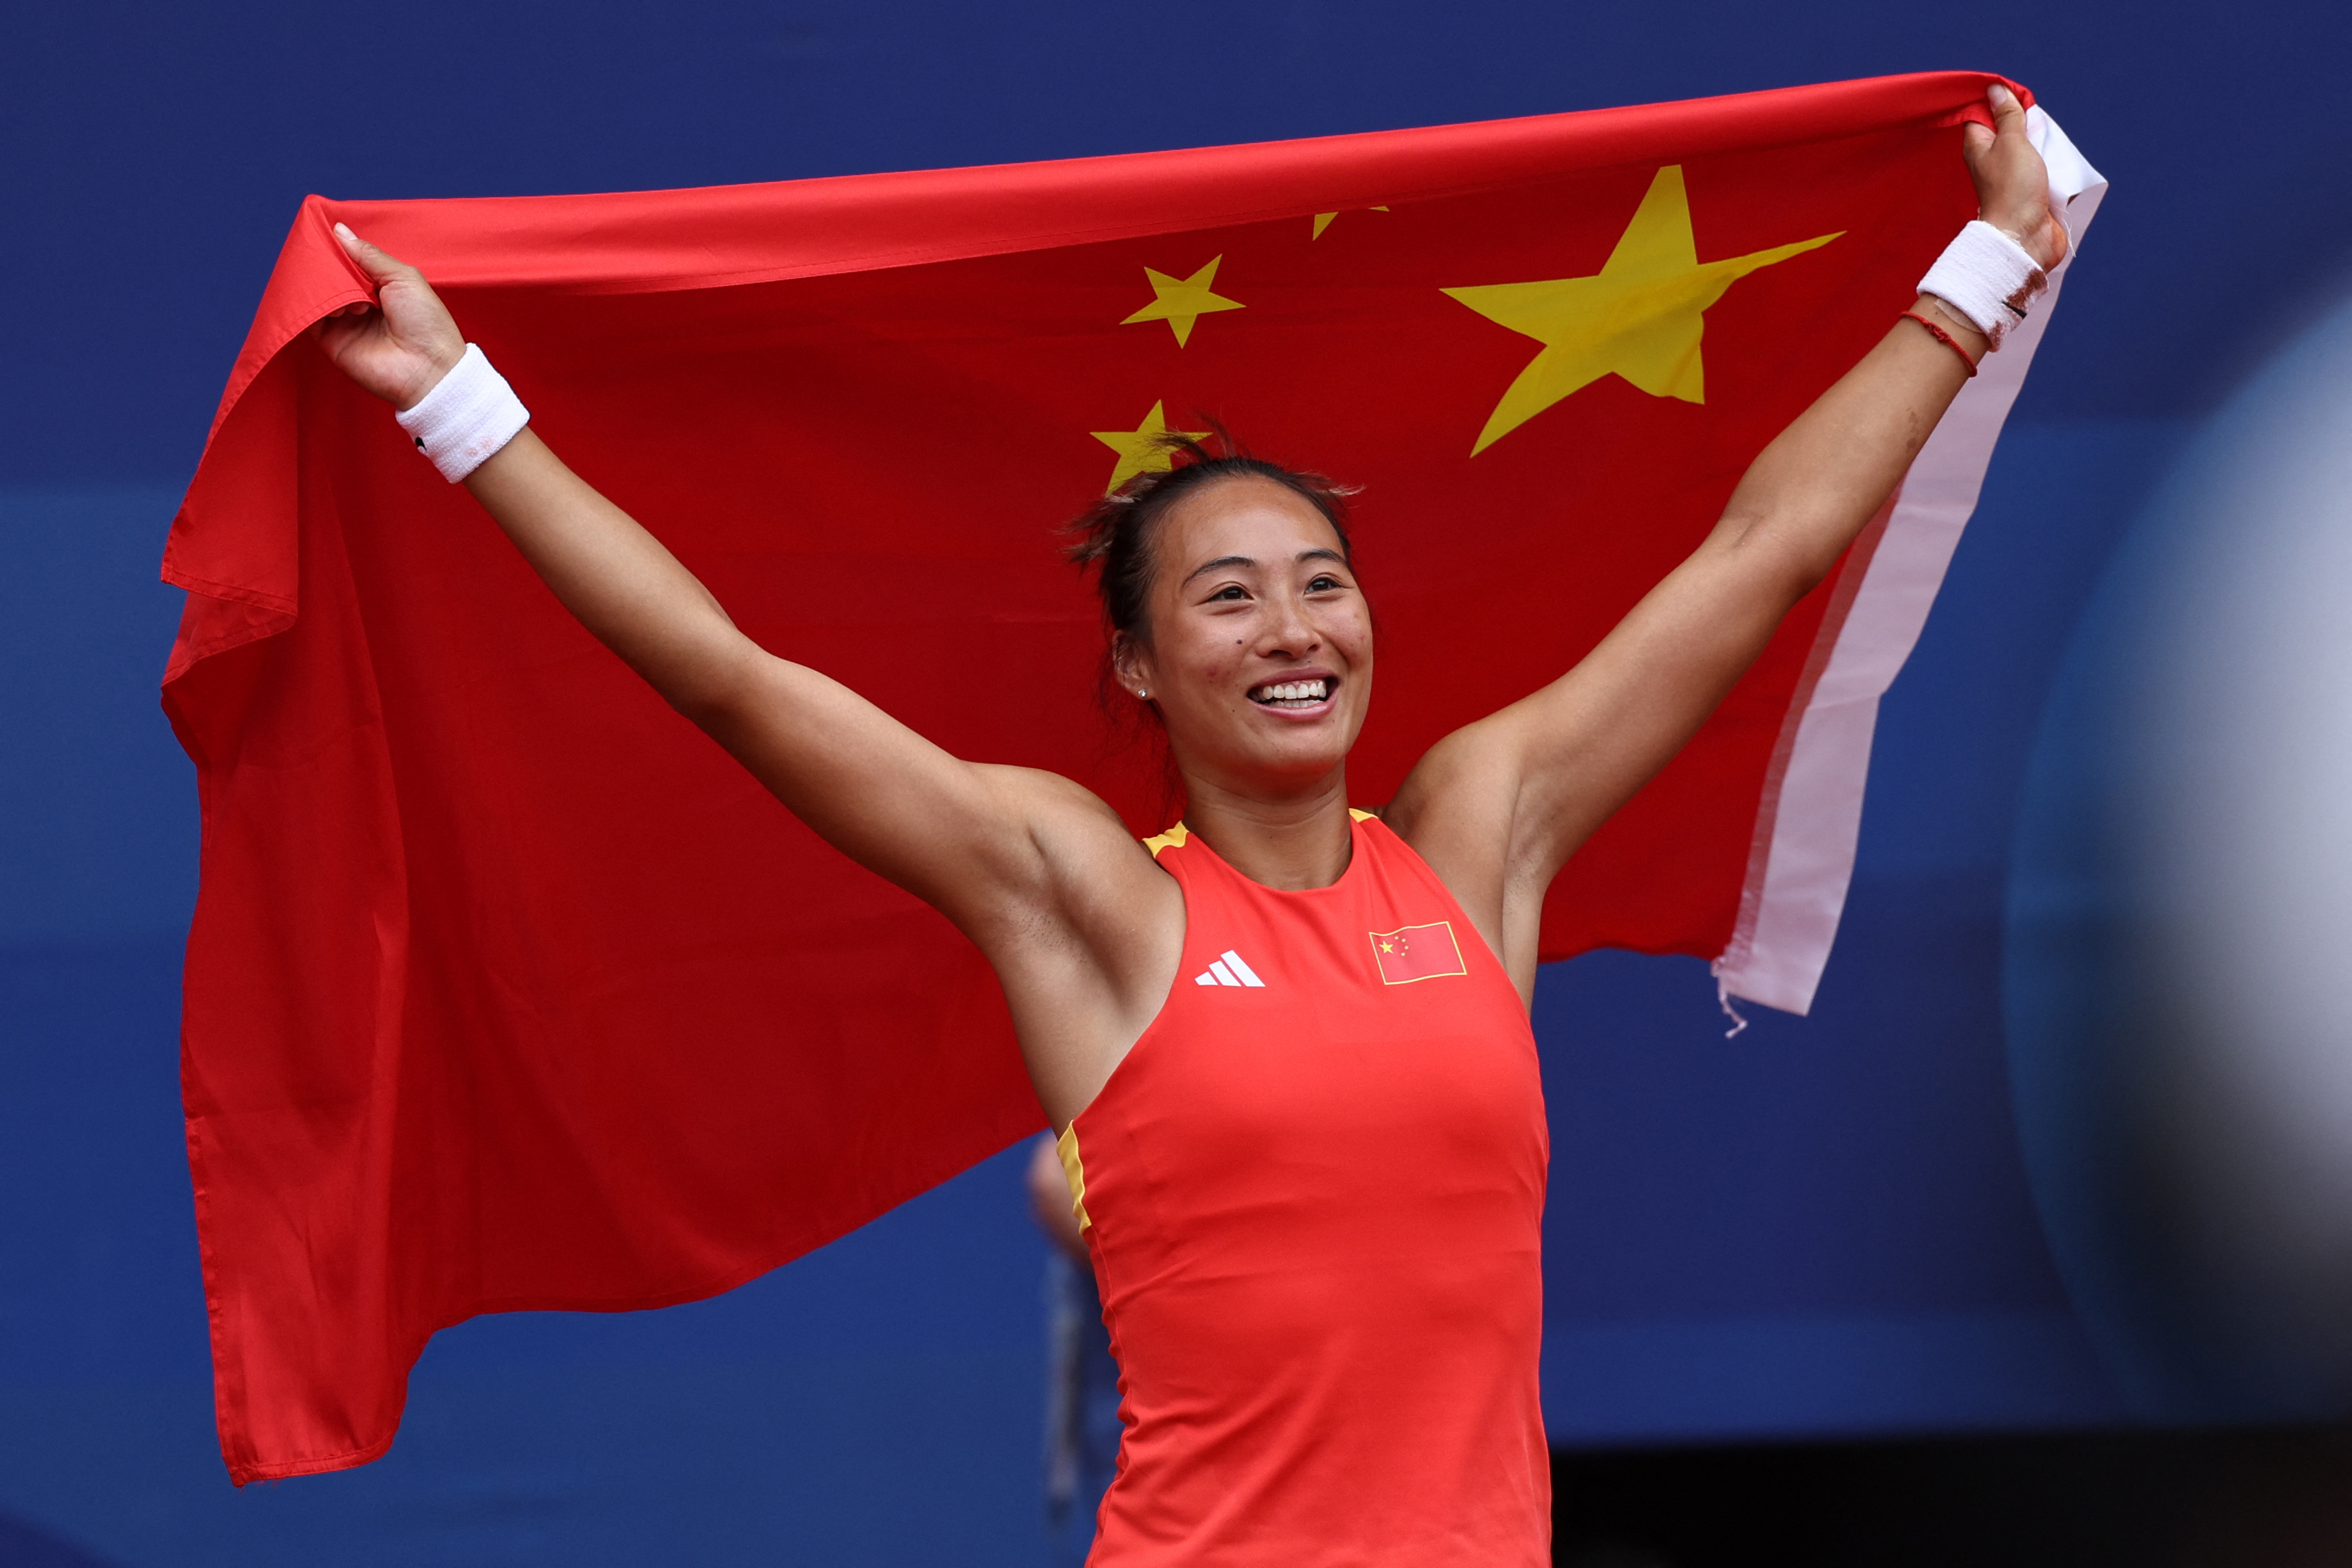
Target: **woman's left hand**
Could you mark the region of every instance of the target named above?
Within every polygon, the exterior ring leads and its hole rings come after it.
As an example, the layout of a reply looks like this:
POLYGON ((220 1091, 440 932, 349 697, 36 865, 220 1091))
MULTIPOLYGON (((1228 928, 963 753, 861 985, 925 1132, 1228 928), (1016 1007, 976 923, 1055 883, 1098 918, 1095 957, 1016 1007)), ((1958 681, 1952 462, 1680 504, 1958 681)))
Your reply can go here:
POLYGON ((466 339, 421 272, 359 237, 340 221, 333 226, 336 238, 377 289, 375 302, 343 305, 312 326, 312 333, 330 359, 365 390, 404 411, 415 405, 466 353, 466 339))
POLYGON ((2025 111, 2014 94, 1998 81, 1989 87, 1987 98, 1995 122, 1992 130, 1972 122, 1963 129, 1963 154, 1978 191, 1981 219, 2016 240, 2046 272, 2063 260, 2068 249, 2068 232, 2051 206, 2046 165, 2028 136, 2025 111))

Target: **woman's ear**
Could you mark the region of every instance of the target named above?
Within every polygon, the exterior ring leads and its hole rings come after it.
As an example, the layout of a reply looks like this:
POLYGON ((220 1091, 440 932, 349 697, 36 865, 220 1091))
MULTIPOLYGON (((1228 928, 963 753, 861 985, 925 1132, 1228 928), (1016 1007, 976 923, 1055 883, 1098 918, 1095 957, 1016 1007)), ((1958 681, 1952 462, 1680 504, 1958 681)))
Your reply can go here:
POLYGON ((1147 700, 1150 682, 1148 654, 1141 645, 1127 632, 1115 632, 1111 653, 1112 668, 1119 684, 1131 696, 1147 700))

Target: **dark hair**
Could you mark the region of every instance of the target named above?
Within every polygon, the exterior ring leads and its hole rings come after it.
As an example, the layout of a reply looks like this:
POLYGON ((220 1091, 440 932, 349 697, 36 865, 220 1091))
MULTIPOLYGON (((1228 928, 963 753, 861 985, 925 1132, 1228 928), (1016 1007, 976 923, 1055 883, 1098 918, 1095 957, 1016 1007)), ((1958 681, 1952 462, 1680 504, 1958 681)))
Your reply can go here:
POLYGON ((1347 528, 1347 498, 1356 491, 1317 473, 1291 469, 1249 454, 1211 419, 1202 421, 1213 426, 1213 451, 1199 438, 1178 431, 1164 434, 1156 444, 1171 464, 1163 471, 1138 474, 1068 524, 1066 532, 1076 537, 1066 553, 1078 567, 1098 567, 1097 584, 1108 632, 1149 643, 1148 601, 1154 580, 1156 538, 1161 519, 1181 498, 1229 477, 1255 476, 1279 485, 1312 504, 1337 534, 1343 558, 1352 566, 1352 549, 1347 528))

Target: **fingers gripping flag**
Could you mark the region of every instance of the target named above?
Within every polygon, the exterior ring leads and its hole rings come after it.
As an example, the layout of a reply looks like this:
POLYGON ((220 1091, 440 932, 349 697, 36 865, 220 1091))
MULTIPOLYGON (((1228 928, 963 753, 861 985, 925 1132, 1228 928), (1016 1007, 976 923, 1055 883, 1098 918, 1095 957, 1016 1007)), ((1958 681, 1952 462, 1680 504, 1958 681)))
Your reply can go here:
MULTIPOLYGON (((575 467, 661 536, 767 648, 835 674, 956 753, 1055 768, 1088 783, 1150 832, 1153 771, 1108 743, 1094 700, 1097 612, 1054 549, 1056 521, 1167 456, 1152 438, 1218 419, 1262 453, 1360 483, 1360 569, 1383 619, 1381 696, 1350 768, 1358 800, 1382 800, 1433 740, 1559 674, 1705 535, 1753 455, 1884 333, 1975 204, 1958 149, 1989 78, 1957 72, 1479 125, 1066 162, 643 194, 450 202, 306 202, 280 256, 168 548, 164 573, 190 593, 163 701, 200 774, 205 881, 188 953, 183 1077, 226 1457, 238 1481, 362 1463, 391 1442, 412 1362, 432 1332, 482 1311, 651 1307, 719 1292, 850 1229, 1039 1125, 993 977, 946 922, 820 842, 570 621, 496 530, 302 335, 369 291, 331 235, 337 219, 421 267, 575 467)), ((1972 381, 1894 503, 1690 745, 1566 870, 1543 912, 1547 958, 1605 944, 1716 957, 1733 993, 1801 1010, 1830 946, 1850 862, 1874 703, 1915 637, 2047 309, 1972 381)), ((1418 928, 1376 952, 1383 979, 1441 981, 1459 949, 1418 928)), ((2035 131, 2078 232, 2102 187, 2038 110, 2035 131)))

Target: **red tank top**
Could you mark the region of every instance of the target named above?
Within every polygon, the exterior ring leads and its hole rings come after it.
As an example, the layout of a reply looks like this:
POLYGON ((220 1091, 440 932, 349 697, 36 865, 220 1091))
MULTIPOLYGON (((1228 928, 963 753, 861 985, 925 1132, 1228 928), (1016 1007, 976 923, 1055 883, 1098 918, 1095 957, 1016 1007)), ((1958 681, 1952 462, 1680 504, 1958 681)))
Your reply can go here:
POLYGON ((1089 1563, 1098 1568, 1146 1565, 1536 1565, 1549 1562, 1549 1468, 1539 1408, 1540 1224, 1549 1148, 1538 1061, 1526 1010, 1499 963, 1426 863, 1377 820, 1355 812, 1351 862, 1332 887, 1286 893, 1247 881, 1181 825, 1147 844, 1182 889, 1188 919, 1181 967, 1164 1008, 1060 1142, 1121 1375, 1123 1440, 1089 1563))

